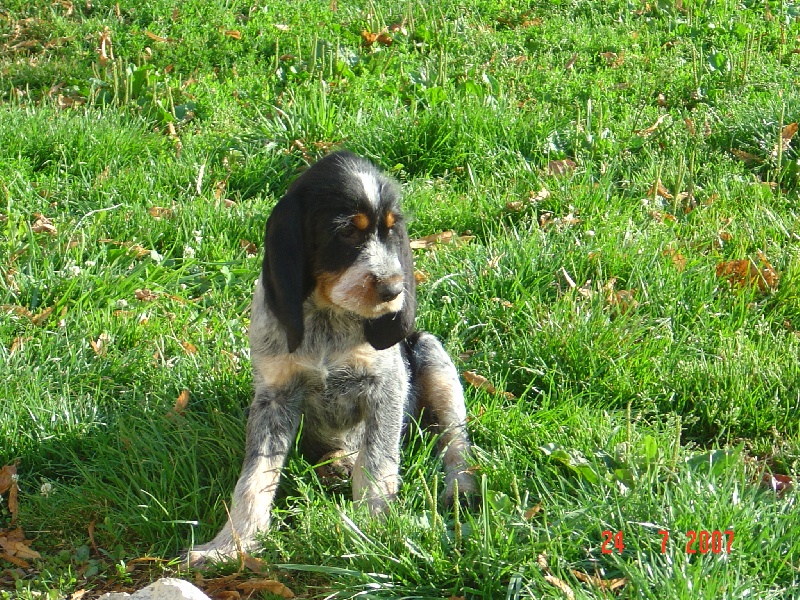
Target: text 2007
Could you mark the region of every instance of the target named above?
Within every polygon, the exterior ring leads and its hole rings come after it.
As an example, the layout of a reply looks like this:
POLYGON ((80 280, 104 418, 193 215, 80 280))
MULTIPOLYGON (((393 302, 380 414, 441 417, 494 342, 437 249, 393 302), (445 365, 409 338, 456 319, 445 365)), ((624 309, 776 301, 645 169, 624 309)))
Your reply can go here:
MULTIPOLYGON (((732 546, 734 539, 734 530, 727 530, 723 532, 716 530, 710 532, 705 530, 698 531, 690 530, 685 533, 688 538, 685 548, 686 554, 704 554, 711 553, 716 554, 725 553, 730 554, 732 550, 732 546)), ((658 532, 662 537, 661 551, 665 554, 670 532, 662 530, 658 532)))

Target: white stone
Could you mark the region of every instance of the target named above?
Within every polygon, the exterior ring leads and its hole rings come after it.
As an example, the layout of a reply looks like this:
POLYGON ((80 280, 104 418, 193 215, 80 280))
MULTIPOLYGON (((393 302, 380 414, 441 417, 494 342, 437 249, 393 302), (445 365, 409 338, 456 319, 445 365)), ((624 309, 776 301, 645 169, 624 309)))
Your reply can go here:
POLYGON ((209 600, 209 597, 198 588, 192 584, 184 580, 175 578, 163 578, 144 588, 132 594, 122 593, 118 592, 105 594, 98 600, 209 600))

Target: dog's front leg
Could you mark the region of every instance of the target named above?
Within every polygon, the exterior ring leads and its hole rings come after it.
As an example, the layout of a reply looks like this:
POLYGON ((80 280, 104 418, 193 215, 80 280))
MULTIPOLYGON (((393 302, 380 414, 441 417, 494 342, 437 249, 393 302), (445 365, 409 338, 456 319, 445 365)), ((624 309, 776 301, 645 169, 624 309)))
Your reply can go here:
POLYGON ((407 395, 407 384, 398 382, 394 385, 385 386, 372 397, 367 417, 363 443, 358 454, 353 471, 353 498, 358 503, 366 503, 371 514, 376 515, 385 512, 389 502, 393 500, 397 493, 401 435, 403 420, 404 403, 402 399, 407 395))
POLYGON ((301 394, 295 386, 285 386, 279 390, 263 387, 257 388, 254 400, 250 408, 247 424, 245 455, 241 474, 234 491, 232 505, 227 523, 211 542, 195 547, 189 554, 189 562, 196 565, 208 560, 223 560, 235 557, 238 551, 250 552, 256 545, 256 534, 267 529, 270 522, 270 510, 286 457, 296 435, 301 415, 301 394))

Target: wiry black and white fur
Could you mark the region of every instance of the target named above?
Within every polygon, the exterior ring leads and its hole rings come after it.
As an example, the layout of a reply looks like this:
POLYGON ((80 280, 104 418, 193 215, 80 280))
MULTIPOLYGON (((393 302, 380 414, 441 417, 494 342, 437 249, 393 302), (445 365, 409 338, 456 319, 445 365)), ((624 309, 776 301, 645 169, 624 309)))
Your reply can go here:
POLYGON ((466 413, 461 385, 454 365, 435 336, 414 330, 416 307, 414 273, 408 235, 401 215, 397 185, 364 159, 342 150, 323 158, 300 176, 277 204, 266 224, 264 265, 253 298, 249 336, 256 394, 248 415, 244 463, 234 494, 228 522, 212 541, 194 548, 188 556, 192 563, 230 558, 255 547, 257 533, 269 528, 270 510, 284 463, 303 418, 300 448, 311 462, 334 459, 351 474, 354 501, 366 504, 373 514, 381 514, 397 492, 401 434, 407 418, 420 415, 439 435, 446 476, 446 498, 451 502, 456 480, 459 493, 475 493, 475 481, 466 468, 470 445, 465 427, 466 413))

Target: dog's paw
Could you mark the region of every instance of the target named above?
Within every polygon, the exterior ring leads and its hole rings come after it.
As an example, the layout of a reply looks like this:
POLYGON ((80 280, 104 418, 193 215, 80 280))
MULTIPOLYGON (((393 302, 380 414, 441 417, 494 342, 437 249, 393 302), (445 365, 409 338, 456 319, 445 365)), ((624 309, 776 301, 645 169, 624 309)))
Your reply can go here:
POLYGON ((462 507, 471 509, 476 507, 480 498, 479 488, 475 477, 467 470, 460 471, 449 473, 446 478, 445 503, 446 507, 452 507, 456 499, 462 507), (456 498, 456 492, 458 497, 456 498))
POLYGON ((212 564, 230 562, 238 558, 238 550, 234 548, 215 547, 210 543, 197 546, 186 552, 184 556, 190 567, 197 569, 202 569, 211 566, 212 564))
POLYGON ((355 460, 354 455, 343 450, 336 450, 323 455, 315 469, 320 480, 323 485, 330 488, 336 488, 348 482, 351 478, 355 460))

